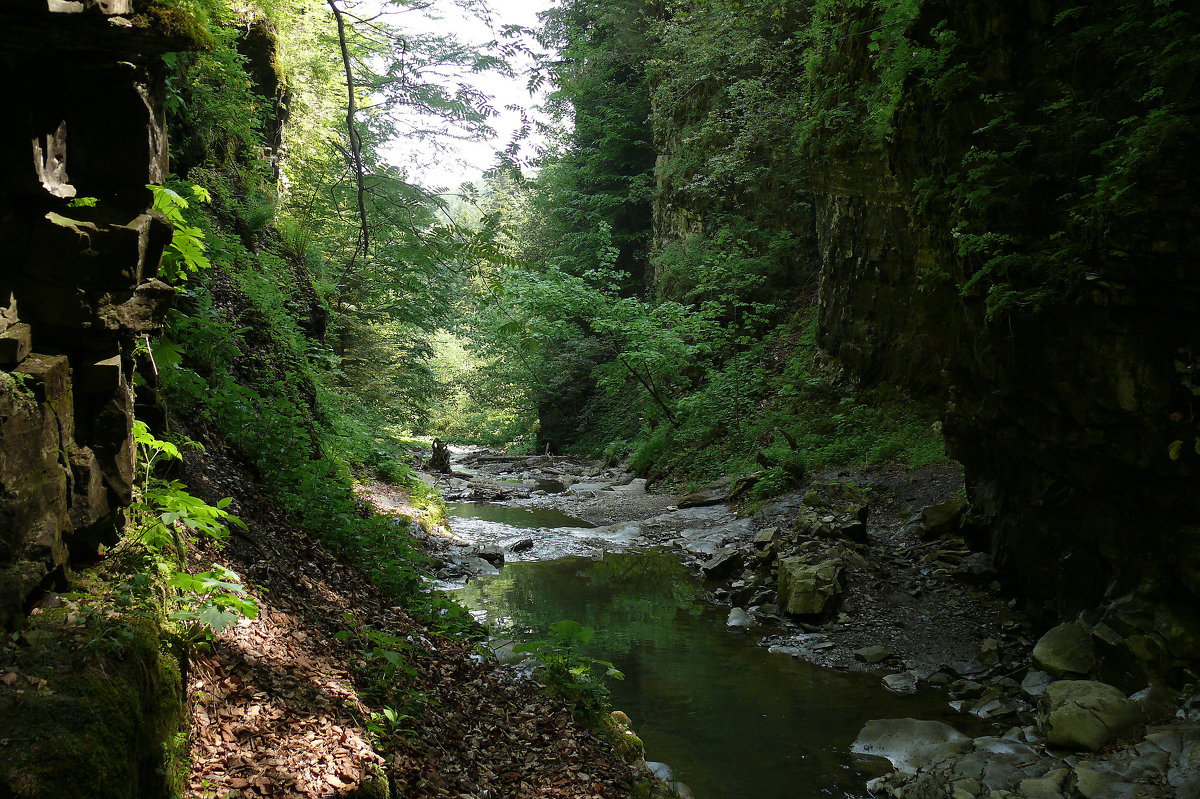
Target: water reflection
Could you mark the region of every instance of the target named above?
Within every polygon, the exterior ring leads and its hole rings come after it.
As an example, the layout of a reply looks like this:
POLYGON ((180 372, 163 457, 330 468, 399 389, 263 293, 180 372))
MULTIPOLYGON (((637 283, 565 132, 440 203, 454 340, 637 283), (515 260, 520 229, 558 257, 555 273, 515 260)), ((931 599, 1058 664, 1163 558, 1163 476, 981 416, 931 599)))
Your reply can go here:
POLYGON ((945 718, 949 713, 942 698, 933 695, 897 696, 881 689, 878 675, 846 674, 824 669, 755 646, 752 636, 724 628, 724 612, 705 603, 702 588, 671 554, 644 552, 507 565, 499 575, 474 581, 460 594, 462 603, 510 623, 513 639, 541 638, 549 624, 568 617, 598 630, 588 654, 615 662, 627 678, 611 684, 615 706, 627 711, 647 745, 649 758, 670 763, 699 799, 805 799, 809 797, 866 797, 866 776, 855 769, 847 749, 866 720, 882 717, 945 718))

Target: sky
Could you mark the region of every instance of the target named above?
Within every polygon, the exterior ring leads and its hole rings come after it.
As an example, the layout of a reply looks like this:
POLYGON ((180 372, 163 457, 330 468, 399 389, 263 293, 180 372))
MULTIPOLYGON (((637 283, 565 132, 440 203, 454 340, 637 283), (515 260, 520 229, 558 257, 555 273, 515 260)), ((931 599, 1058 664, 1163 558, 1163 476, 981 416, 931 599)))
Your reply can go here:
MULTIPOLYGON (((408 167, 411 179, 427 187, 440 186, 455 189, 462 183, 478 180, 484 171, 496 164, 496 150, 503 148, 520 125, 519 114, 505 110, 505 106, 516 105, 531 111, 538 101, 530 96, 522 76, 515 79, 493 74, 481 73, 470 77, 471 82, 494 99, 493 105, 500 113, 490 121, 497 136, 490 142, 454 142, 447 153, 433 154, 419 147, 410 147, 405 141, 396 141, 385 151, 388 158, 398 165, 408 167)), ((496 38, 483 21, 445 0, 437 3, 437 21, 410 12, 401 17, 404 27, 417 29, 423 32, 454 33, 469 44, 481 44, 496 38)), ((498 28, 503 25, 538 26, 537 14, 550 6, 553 0, 490 0, 493 24, 498 28)))

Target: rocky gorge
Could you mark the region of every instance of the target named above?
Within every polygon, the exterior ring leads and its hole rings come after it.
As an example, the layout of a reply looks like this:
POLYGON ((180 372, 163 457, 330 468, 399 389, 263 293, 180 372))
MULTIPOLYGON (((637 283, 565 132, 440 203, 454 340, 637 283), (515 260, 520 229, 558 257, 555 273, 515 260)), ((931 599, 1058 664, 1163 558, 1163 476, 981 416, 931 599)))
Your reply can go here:
POLYGON ((729 631, 747 630, 776 657, 797 658, 832 669, 874 673, 893 694, 934 690, 961 721, 897 718, 868 721, 850 748, 862 769, 878 773, 863 788, 872 796, 966 799, 1106 799, 1110 797, 1180 797, 1200 794, 1200 726, 1193 693, 1157 681, 1104 683, 1102 638, 1121 634, 1086 616, 1041 633, 1009 591, 965 519, 958 473, 945 467, 919 473, 871 472, 816 475, 805 489, 762 505, 729 504, 730 483, 712 485, 686 496, 647 493, 645 482, 626 471, 572 458, 495 456, 476 452, 456 458, 454 474, 431 476, 450 499, 518 508, 549 508, 565 516, 552 527, 523 529, 518 536, 495 538, 496 527, 452 516, 450 537, 433 538, 447 583, 494 573, 505 563, 556 559, 571 555, 661 549, 672 552, 704 579, 708 602, 723 607, 729 631))

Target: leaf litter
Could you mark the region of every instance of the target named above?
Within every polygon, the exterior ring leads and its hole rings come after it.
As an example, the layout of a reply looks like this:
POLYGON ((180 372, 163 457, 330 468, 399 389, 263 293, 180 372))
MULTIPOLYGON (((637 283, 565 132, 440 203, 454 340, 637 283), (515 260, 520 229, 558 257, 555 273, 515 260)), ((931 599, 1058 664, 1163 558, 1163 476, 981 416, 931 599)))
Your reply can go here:
POLYGON ((187 467, 192 490, 211 501, 230 495, 249 530, 236 532, 224 551, 193 553, 198 562, 215 559, 241 575, 260 606, 259 619, 244 619, 220 632, 210 650, 195 653, 187 673, 187 692, 191 709, 189 797, 333 797, 353 794, 371 780, 388 779, 392 797, 470 799, 518 798, 577 799, 629 796, 632 773, 603 740, 577 725, 568 709, 545 696, 535 682, 517 678, 460 643, 437 635, 383 597, 356 568, 330 554, 269 499, 236 454, 216 440, 187 467), (372 714, 383 711, 368 701, 361 653, 351 641, 334 638, 344 627, 343 613, 381 632, 415 643, 406 653, 416 675, 403 677, 424 700, 403 734, 385 748, 375 745, 366 725, 372 714))

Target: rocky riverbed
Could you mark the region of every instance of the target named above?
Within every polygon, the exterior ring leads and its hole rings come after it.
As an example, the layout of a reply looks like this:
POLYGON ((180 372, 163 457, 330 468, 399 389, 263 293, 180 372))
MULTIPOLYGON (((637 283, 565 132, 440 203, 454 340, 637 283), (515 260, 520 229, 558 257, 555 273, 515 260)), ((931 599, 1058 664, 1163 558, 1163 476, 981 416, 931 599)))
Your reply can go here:
POLYGON ((581 460, 555 457, 511 458, 478 452, 457 455, 453 474, 429 476, 449 502, 483 503, 532 514, 533 523, 509 526, 458 522, 454 531, 428 541, 440 560, 439 578, 451 582, 494 571, 507 560, 545 560, 596 552, 667 548, 707 578, 712 602, 728 606, 728 625, 755 628, 772 652, 843 670, 877 671, 885 688, 901 694, 936 686, 963 717, 962 730, 990 732, 973 738, 942 722, 884 718, 865 726, 854 748, 864 760, 879 759, 881 776, 869 783, 871 794, 908 799, 1054 799, 1140 797, 1200 797, 1200 706, 1189 691, 1146 685, 1131 693, 1098 680, 1096 651, 1106 631, 1080 621, 1040 633, 1024 617, 964 521, 959 475, 946 466, 908 472, 883 470, 816 474, 804 489, 757 507, 735 507, 726 501, 731 485, 718 482, 688 496, 653 493, 630 471, 581 460), (536 513, 563 514, 554 526, 538 527, 536 513))

